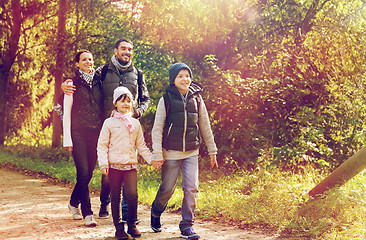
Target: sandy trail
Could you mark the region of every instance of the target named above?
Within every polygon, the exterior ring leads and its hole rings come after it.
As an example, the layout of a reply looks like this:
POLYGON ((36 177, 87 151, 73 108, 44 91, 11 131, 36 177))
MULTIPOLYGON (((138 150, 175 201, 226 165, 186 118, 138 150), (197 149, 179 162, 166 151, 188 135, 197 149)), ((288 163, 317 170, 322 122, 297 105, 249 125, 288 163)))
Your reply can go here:
MULTIPOLYGON (((99 208, 99 196, 95 194, 91 195, 92 208, 96 217, 97 227, 93 228, 84 227, 83 220, 73 220, 67 206, 72 189, 64 184, 56 184, 46 178, 42 178, 27 174, 22 174, 15 171, 0 167, 0 239, 48 239, 58 239, 62 240, 71 239, 98 239, 109 240, 114 239, 114 228, 111 217, 107 219, 98 219, 97 215, 99 208)), ((243 230, 210 221, 195 220, 194 230, 201 235, 201 239, 223 239, 231 239, 268 240, 283 239, 278 236, 272 235, 267 235, 259 232, 243 230)), ((165 240, 181 239, 178 225, 181 217, 177 214, 167 212, 162 215, 163 232, 159 233, 154 233, 150 227, 150 212, 148 206, 139 205, 138 214, 142 222, 137 226, 142 233, 141 239, 167 239, 165 240)))

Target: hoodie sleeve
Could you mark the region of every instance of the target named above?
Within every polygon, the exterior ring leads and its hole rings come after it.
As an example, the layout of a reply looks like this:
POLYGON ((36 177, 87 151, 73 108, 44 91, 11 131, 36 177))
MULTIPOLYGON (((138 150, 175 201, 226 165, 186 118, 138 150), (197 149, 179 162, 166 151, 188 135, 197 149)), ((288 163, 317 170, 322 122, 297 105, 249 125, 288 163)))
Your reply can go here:
MULTIPOLYGON (((68 95, 64 94, 63 105, 63 123, 62 121, 63 127, 63 146, 66 147, 72 147, 73 145, 71 137, 71 112, 73 101, 73 94, 68 95)), ((68 84, 72 84, 72 81, 71 83, 68 84)))
POLYGON ((217 149, 216 145, 214 141, 214 137, 212 132, 208 113, 204 102, 201 96, 200 95, 200 100, 199 119, 199 124, 200 132, 205 142, 208 149, 209 155, 217 154, 217 149))
POLYGON ((163 134, 163 130, 165 122, 166 116, 165 106, 164 99, 165 98, 161 97, 158 104, 155 116, 155 119, 152 131, 152 140, 153 156, 152 160, 159 161, 160 161, 164 160, 163 153, 162 142, 163 134))

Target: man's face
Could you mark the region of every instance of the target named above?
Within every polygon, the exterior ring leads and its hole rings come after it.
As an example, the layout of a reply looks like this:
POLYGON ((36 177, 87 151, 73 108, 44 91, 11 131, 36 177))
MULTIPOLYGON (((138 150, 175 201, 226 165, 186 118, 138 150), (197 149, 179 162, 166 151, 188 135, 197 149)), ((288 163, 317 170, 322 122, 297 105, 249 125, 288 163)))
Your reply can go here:
POLYGON ((123 41, 119 43, 118 49, 116 49, 115 47, 114 52, 118 60, 123 64, 125 64, 129 62, 132 56, 133 51, 133 47, 130 43, 123 41))

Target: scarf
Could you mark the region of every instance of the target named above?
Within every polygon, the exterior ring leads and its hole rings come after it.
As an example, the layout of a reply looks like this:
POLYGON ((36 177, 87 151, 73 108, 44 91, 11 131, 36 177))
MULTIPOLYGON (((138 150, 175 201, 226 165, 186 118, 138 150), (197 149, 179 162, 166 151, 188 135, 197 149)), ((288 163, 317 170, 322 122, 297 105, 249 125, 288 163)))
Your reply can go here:
POLYGON ((89 72, 91 73, 86 73, 83 71, 79 69, 79 71, 81 74, 82 79, 90 85, 92 85, 92 82, 96 71, 94 70, 96 69, 93 69, 89 72))
POLYGON ((114 117, 118 119, 123 119, 124 121, 125 126, 126 126, 129 131, 129 132, 133 132, 135 129, 132 124, 130 120, 131 114, 132 113, 123 114, 117 111, 116 110, 113 114, 113 118, 114 117))
POLYGON ((122 71, 126 71, 130 66, 132 62, 131 58, 130 60, 126 65, 122 65, 117 59, 115 55, 113 55, 111 59, 112 64, 119 70, 122 71))

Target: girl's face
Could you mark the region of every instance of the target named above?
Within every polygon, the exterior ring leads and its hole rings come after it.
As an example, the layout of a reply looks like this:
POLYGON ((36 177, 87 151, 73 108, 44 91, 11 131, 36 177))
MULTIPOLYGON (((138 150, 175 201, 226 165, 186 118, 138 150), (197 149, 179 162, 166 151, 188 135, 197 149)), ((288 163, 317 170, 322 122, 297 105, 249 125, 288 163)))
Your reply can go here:
POLYGON ((128 97, 122 97, 121 99, 116 102, 115 106, 117 109, 117 111, 123 114, 125 114, 131 112, 132 106, 132 102, 130 98, 128 97))
POLYGON ((93 68, 94 60, 93 62, 93 57, 91 53, 83 52, 80 56, 79 62, 76 62, 76 66, 81 70, 86 73, 90 73, 90 72, 93 68))
POLYGON ((174 81, 174 85, 178 88, 179 92, 184 95, 189 91, 189 87, 191 83, 191 79, 189 71, 186 69, 182 69, 178 74, 175 79, 174 81))

